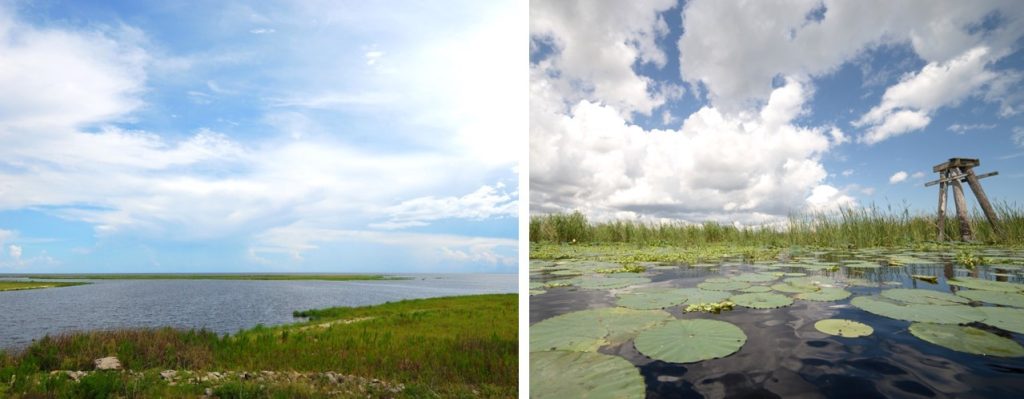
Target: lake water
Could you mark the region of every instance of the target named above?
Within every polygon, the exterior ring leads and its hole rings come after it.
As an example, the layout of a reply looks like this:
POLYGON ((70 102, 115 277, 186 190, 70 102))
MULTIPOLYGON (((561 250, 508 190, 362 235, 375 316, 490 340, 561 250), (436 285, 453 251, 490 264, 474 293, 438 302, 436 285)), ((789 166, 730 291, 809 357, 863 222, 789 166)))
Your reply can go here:
MULTIPOLYGON (((874 398, 897 397, 980 397, 1001 398, 1020 397, 1024 391, 1024 357, 985 356, 955 351, 920 339, 908 332, 912 322, 876 315, 850 304, 857 297, 878 298, 880 293, 897 287, 955 294, 964 289, 947 283, 953 278, 971 277, 1024 284, 1024 266, 980 266, 970 271, 958 265, 946 254, 918 254, 917 264, 891 266, 879 261, 873 265, 868 261, 885 257, 855 255, 857 262, 848 263, 842 256, 811 263, 780 262, 757 266, 742 261, 724 262, 711 267, 693 267, 689 265, 648 265, 648 271, 637 275, 647 279, 624 287, 594 289, 594 281, 604 282, 585 261, 535 262, 531 267, 531 334, 537 331, 540 323, 558 316, 588 310, 630 306, 621 299, 632 294, 695 287, 706 280, 717 281, 755 274, 774 275, 770 281, 749 284, 793 299, 791 305, 770 309, 754 309, 741 306, 719 314, 684 311, 685 304, 663 308, 670 319, 714 319, 734 324, 746 334, 747 340, 737 352, 720 358, 689 363, 672 363, 647 357, 636 348, 634 336, 602 346, 596 352, 626 360, 635 367, 638 381, 638 397, 655 398, 744 397, 874 398), (803 276, 822 276, 829 286, 841 288, 852 296, 838 300, 820 302, 796 299, 796 294, 776 291, 790 277, 803 276), (824 334, 814 328, 815 321, 832 318, 855 320, 873 327, 873 334, 858 338, 845 338, 824 334), (915 279, 911 275, 927 275, 937 277, 935 284, 915 279)), ((1024 344, 1024 335, 976 322, 969 326, 1024 344)), ((971 307, 994 306, 973 301, 971 307)), ((548 349, 538 347, 531 341, 531 351, 548 349)), ((531 374, 539 372, 532 363, 531 374)), ((553 377, 564 382, 566 377, 553 377)))
POLYGON ((77 330, 110 329, 130 327, 156 327, 203 328, 220 333, 230 333, 260 324, 271 325, 302 321, 292 317, 292 311, 340 306, 364 306, 405 299, 492 293, 511 293, 517 291, 517 276, 508 274, 417 274, 408 280, 340 282, 336 281, 241 281, 219 280, 92 280, 90 284, 68 287, 0 292, 0 348, 13 349, 20 348, 45 335, 77 330))

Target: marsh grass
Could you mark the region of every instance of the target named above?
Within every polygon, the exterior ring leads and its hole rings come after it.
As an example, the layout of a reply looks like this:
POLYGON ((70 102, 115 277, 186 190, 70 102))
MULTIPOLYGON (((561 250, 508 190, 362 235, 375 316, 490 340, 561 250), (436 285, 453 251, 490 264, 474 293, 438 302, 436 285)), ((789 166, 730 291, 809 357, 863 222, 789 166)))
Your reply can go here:
MULTIPOLYGON (((655 224, 630 221, 616 221, 590 224, 580 212, 534 216, 530 219, 530 242, 535 243, 626 243, 648 245, 689 246, 715 244, 729 244, 753 246, 787 246, 796 245, 839 248, 878 247, 898 247, 933 242, 937 239, 937 227, 935 215, 911 214, 908 209, 897 210, 872 207, 845 209, 837 212, 792 215, 784 225, 778 228, 762 227, 739 227, 711 222, 700 224, 668 223, 655 224)), ((969 221, 976 241, 980 243, 1014 246, 1024 245, 1024 212, 1016 206, 1003 203, 995 206, 1002 234, 997 234, 982 214, 976 210, 970 214, 969 221)), ((945 236, 949 239, 959 238, 959 219, 950 216, 945 222, 945 236)))
MULTIPOLYGON (((223 337, 207 331, 184 331, 167 328, 103 331, 65 334, 41 339, 19 353, 0 354, 0 381, 24 381, 8 385, 11 393, 34 394, 46 391, 39 383, 50 370, 91 370, 93 358, 117 356, 127 370, 250 370, 322 372, 331 371, 402 383, 409 387, 405 395, 430 397, 471 396, 473 391, 486 393, 491 397, 516 397, 518 381, 518 315, 516 294, 500 294, 409 300, 367 307, 346 307, 296 312, 296 316, 310 318, 309 322, 277 327, 258 327, 223 337)), ((260 393, 246 391, 250 386, 224 386, 224 392, 250 392, 239 397, 271 397, 272 388, 260 393)), ((126 385, 114 384, 118 395, 127 396, 126 385)))
POLYGON ((37 289, 61 287, 73 286, 87 284, 83 282, 52 282, 30 281, 0 281, 0 291, 9 291, 20 290, 37 289))

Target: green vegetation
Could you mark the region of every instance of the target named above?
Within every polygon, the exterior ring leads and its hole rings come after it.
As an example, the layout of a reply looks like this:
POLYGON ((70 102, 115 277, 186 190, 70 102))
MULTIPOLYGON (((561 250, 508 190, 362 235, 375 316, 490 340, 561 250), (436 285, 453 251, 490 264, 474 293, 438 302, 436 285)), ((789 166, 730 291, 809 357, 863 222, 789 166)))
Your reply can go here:
POLYGON ((378 275, 340 274, 185 274, 169 273, 163 274, 133 273, 125 274, 43 274, 22 276, 34 279, 76 279, 99 280, 316 280, 339 281, 385 280, 406 279, 401 277, 378 275))
MULTIPOLYGON (((625 243, 651 245, 696 246, 725 243, 749 246, 788 246, 795 245, 840 248, 892 247, 921 245, 934 241, 937 233, 935 216, 928 214, 913 215, 906 209, 899 211, 891 209, 883 210, 872 206, 864 208, 847 209, 834 213, 818 213, 791 216, 787 225, 778 229, 768 228, 738 227, 709 222, 698 225, 677 223, 652 224, 629 221, 617 221, 601 223, 591 223, 580 213, 533 216, 530 222, 530 239, 532 243, 625 243)), ((1024 244, 1024 210, 1004 203, 994 206, 1004 234, 997 234, 979 212, 973 212, 968 219, 976 240, 983 243, 1019 246, 1024 244)), ((945 237, 959 237, 959 220, 951 216, 945 223, 945 237)))
POLYGON ((73 286, 86 284, 87 283, 75 282, 50 282, 28 281, 0 281, 0 291, 24 290, 73 286))
POLYGON ((20 352, 0 355, 0 397, 197 397, 209 390, 221 398, 324 397, 340 390, 342 397, 516 397, 518 381, 518 315, 516 294, 501 294, 410 300, 367 307, 349 308, 345 307, 297 312, 296 316, 309 317, 309 322, 277 327, 258 327, 223 337, 207 331, 184 331, 167 328, 85 332, 43 338, 20 352), (65 374, 53 370, 92 370, 94 359, 115 355, 127 371, 94 372, 75 382, 65 374), (365 383, 347 387, 333 382, 332 372, 363 377, 365 383), (185 383, 170 384, 159 375, 163 369, 194 376, 185 383), (218 379, 197 377, 214 371, 232 376, 218 379), (284 379, 263 378, 266 374, 292 376, 284 379))

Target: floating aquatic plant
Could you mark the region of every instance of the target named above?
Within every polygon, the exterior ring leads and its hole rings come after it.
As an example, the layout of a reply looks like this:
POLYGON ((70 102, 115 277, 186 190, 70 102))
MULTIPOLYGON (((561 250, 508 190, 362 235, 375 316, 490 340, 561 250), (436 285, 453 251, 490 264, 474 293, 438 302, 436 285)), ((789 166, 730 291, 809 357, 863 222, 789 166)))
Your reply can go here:
POLYGON ((968 250, 963 250, 958 252, 955 259, 957 263, 964 266, 969 269, 973 269, 977 266, 981 265, 985 262, 984 258, 980 256, 976 256, 968 250))
POLYGON ((970 300, 989 303, 997 305, 1010 306, 1020 308, 1024 308, 1024 295, 1015 293, 995 291, 975 290, 960 290, 956 294, 970 300))
POLYGON ((650 309, 660 309, 675 306, 686 302, 688 299, 687 292, 677 288, 654 288, 635 292, 619 294, 617 304, 619 306, 635 309, 639 309, 643 310, 650 309))
POLYGON ((873 333, 873 328, 865 324, 850 320, 844 319, 826 319, 815 322, 814 327, 819 331, 827 334, 849 338, 867 336, 873 333))
POLYGON ((712 282, 706 281, 705 282, 698 284, 698 288, 706 290, 723 291, 733 291, 743 289, 748 287, 751 285, 749 283, 737 281, 728 281, 724 282, 710 281, 712 282))
POLYGON ((733 324, 722 321, 701 319, 671 321, 663 325, 641 332, 634 341, 636 349, 641 353, 653 359, 674 363, 689 363, 724 357, 736 352, 743 346, 747 338, 741 329, 733 324))
POLYGON ((796 295, 797 299, 812 301, 824 302, 841 300, 849 297, 851 293, 841 288, 829 287, 823 287, 818 290, 820 291, 805 293, 800 293, 796 295))
POLYGON ((1013 308, 989 307, 978 308, 984 315, 983 323, 1020 334, 1024 334, 1024 310, 1013 308))
POLYGON ((667 320, 671 319, 671 315, 661 310, 637 310, 622 308, 601 308, 574 312, 553 317, 530 326, 530 351, 562 350, 575 351, 595 351, 601 346, 624 342, 634 336, 637 332, 667 320))
POLYGON ((975 308, 964 305, 958 305, 906 304, 900 304, 874 296, 860 296, 852 299, 850 303, 854 306, 866 311, 882 316, 900 320, 945 324, 959 324, 980 321, 985 318, 984 314, 975 308))
POLYGON ((918 289, 896 288, 882 291, 880 295, 887 298, 906 303, 921 304, 948 305, 967 304, 969 300, 953 294, 925 289, 918 289))
POLYGON ((988 356, 1011 357, 1024 356, 1024 347, 1012 340, 974 327, 953 325, 947 325, 927 323, 913 323, 909 329, 911 334, 925 341, 956 351, 988 356))
POLYGON ((952 279, 948 279, 946 284, 972 289, 1007 292, 1024 293, 1024 285, 1014 283, 982 279, 967 277, 960 277, 952 279))
POLYGON ((757 309, 767 309, 778 308, 788 306, 794 303, 792 299, 784 295, 773 293, 748 293, 734 296, 729 299, 740 306, 757 309))
POLYGON ((715 314, 719 314, 723 311, 730 311, 734 309, 735 303, 728 301, 722 301, 715 303, 696 303, 688 305, 684 310, 686 312, 702 312, 715 314))
POLYGON ((530 398, 606 398, 641 399, 646 396, 644 380, 638 369, 628 361, 620 357, 590 352, 547 351, 530 353, 530 398))
POLYGON ((938 277, 936 276, 924 275, 918 275, 916 274, 911 276, 914 279, 923 281, 928 282, 932 284, 937 284, 938 282, 938 277))

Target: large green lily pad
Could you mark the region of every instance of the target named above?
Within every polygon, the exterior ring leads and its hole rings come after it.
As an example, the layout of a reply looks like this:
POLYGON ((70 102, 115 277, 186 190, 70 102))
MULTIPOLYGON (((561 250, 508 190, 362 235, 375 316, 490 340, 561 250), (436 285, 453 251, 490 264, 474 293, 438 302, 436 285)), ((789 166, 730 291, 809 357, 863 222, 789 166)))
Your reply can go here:
POLYGON ((959 277, 954 279, 948 279, 947 282, 949 285, 953 285, 971 289, 1008 292, 1024 292, 1024 285, 1020 284, 967 277, 959 277))
POLYGON ((702 319, 674 320, 665 324, 642 332, 634 341, 636 347, 639 352, 651 358, 673 363, 688 363, 711 359, 724 357, 736 352, 743 346, 747 337, 739 327, 723 321, 702 319))
POLYGON ((530 351, 562 350, 573 351, 595 351, 602 346, 624 342, 633 337, 637 332, 667 320, 671 319, 671 315, 661 310, 637 310, 622 308, 603 308, 585 310, 552 317, 530 326, 530 351))
POLYGON ((824 302, 841 300, 849 297, 851 293, 841 288, 831 287, 821 287, 818 292, 802 293, 796 295, 797 299, 812 301, 824 302))
POLYGON ((1024 295, 1008 292, 977 290, 962 290, 956 293, 962 297, 966 298, 970 300, 983 302, 1000 305, 1024 308, 1024 295))
POLYGON ((738 305, 750 308, 759 309, 768 309, 784 307, 792 304, 793 300, 787 296, 775 293, 747 293, 730 297, 730 301, 738 305))
POLYGON ((992 307, 981 307, 976 309, 980 310, 985 316, 983 323, 1020 334, 1024 334, 1024 309, 992 307))
POLYGON ((770 286, 773 290, 786 293, 806 293, 818 291, 819 289, 818 287, 809 285, 795 285, 787 283, 781 283, 770 286))
POLYGON ((758 282, 766 282, 776 280, 776 277, 767 274, 755 273, 747 273, 738 275, 731 278, 731 280, 736 281, 751 283, 758 282))
POLYGON ((866 311, 882 316, 900 320, 919 322, 945 324, 957 324, 981 321, 985 317, 983 313, 969 306, 960 305, 899 304, 874 296, 860 296, 851 300, 852 305, 866 311))
POLYGON ((925 289, 894 288, 882 291, 880 294, 884 297, 898 301, 909 303, 920 304, 947 305, 966 304, 970 301, 953 294, 925 289))
POLYGON ((708 281, 698 284, 698 288, 706 290, 721 291, 733 291, 743 289, 748 287, 751 285, 749 283, 737 281, 717 282, 718 281, 706 282, 708 281))
POLYGON ((619 306, 635 309, 660 309, 675 306, 686 302, 688 298, 687 292, 677 288, 656 288, 636 292, 619 294, 617 304, 619 306))
POLYGON ((909 329, 911 334, 925 341, 957 351, 987 356, 1014 357, 1024 356, 1024 347, 1014 341, 974 327, 925 323, 913 323, 909 329))
POLYGON ((641 399, 645 397, 645 386, 643 377, 635 366, 621 357, 611 356, 599 353, 585 352, 550 351, 530 353, 530 397, 535 398, 579 398, 608 399, 631 398, 641 399))
POLYGON ((753 286, 739 290, 740 292, 751 293, 759 293, 770 292, 771 288, 767 286, 753 286))
POLYGON ((825 319, 815 323, 814 327, 819 331, 827 334, 849 338, 866 336, 873 333, 873 328, 865 324, 850 320, 844 319, 825 319))
POLYGON ((684 288, 679 290, 679 292, 686 296, 686 303, 692 304, 699 303, 709 303, 722 301, 728 298, 731 294, 725 291, 716 291, 693 288, 684 288))

